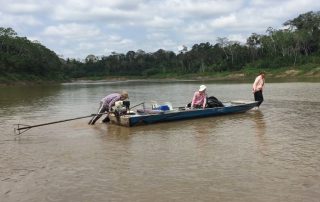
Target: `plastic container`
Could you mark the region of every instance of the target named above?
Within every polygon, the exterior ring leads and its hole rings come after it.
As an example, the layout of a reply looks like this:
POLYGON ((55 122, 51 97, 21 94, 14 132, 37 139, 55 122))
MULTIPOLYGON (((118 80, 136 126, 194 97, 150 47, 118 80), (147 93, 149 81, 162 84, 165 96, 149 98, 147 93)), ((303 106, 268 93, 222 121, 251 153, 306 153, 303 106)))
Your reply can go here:
POLYGON ((159 108, 160 110, 165 111, 170 110, 169 106, 167 105, 160 105, 159 108))

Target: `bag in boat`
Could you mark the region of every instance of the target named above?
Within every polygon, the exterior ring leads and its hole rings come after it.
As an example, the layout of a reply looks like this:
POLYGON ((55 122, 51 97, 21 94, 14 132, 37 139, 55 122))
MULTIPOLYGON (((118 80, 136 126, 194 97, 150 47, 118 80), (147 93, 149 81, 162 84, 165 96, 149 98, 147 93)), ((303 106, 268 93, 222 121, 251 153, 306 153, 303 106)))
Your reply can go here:
POLYGON ((209 108, 219 107, 223 107, 224 106, 221 101, 219 101, 216 97, 212 96, 208 97, 207 98, 207 103, 206 107, 209 108))

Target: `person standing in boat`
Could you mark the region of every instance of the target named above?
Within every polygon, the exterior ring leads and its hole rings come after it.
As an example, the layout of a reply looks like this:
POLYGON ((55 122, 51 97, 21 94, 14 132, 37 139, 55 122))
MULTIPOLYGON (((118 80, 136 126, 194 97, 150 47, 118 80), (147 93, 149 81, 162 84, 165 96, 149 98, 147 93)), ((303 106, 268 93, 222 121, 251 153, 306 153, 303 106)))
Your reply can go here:
POLYGON ((205 109, 207 101, 206 98, 207 97, 206 92, 206 87, 205 85, 201 85, 198 91, 195 92, 191 103, 191 108, 201 108, 205 109))
POLYGON ((260 72, 258 76, 255 79, 254 84, 253 82, 252 93, 253 91, 255 101, 257 101, 259 102, 257 106, 259 109, 259 107, 264 100, 263 95, 263 90, 265 82, 265 74, 264 72, 260 72))
MULTIPOLYGON (((128 93, 125 91, 120 92, 122 93, 114 93, 110 94, 103 98, 100 102, 100 107, 99 107, 97 115, 96 115, 90 120, 88 124, 94 125, 97 120, 103 115, 101 114, 107 112, 116 104, 114 103, 121 100, 122 101, 128 98, 129 98, 128 93)), ((108 122, 109 120, 108 113, 105 119, 103 119, 103 122, 108 122)))

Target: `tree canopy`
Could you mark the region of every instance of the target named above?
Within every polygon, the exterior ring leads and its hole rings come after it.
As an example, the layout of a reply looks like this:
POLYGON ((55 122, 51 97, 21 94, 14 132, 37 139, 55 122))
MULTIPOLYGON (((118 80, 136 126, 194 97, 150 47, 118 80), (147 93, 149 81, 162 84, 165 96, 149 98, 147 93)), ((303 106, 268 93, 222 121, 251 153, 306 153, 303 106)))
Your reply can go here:
POLYGON ((52 51, 47 48, 36 41, 32 42, 25 37, 19 37, 15 31, 11 28, 4 28, 0 27, 0 71, 2 75, 17 75, 18 77, 22 75, 25 78, 29 78, 31 79, 35 77, 48 78, 46 79, 62 77, 63 75, 61 71, 62 69, 62 65, 58 56, 52 51))

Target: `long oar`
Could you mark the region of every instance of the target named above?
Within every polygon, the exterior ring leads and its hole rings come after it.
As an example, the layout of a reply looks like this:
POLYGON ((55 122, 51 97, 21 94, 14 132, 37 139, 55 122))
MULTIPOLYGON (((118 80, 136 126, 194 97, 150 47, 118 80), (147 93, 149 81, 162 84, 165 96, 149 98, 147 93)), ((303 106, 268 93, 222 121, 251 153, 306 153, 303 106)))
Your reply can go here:
POLYGON ((45 123, 34 125, 17 124, 14 124, 17 126, 14 128, 14 132, 16 135, 20 135, 25 132, 32 128, 37 127, 53 124, 64 122, 80 119, 91 117, 93 116, 107 114, 107 112, 105 113, 93 114, 85 116, 73 118, 57 121, 45 123), (24 126, 22 127, 19 126, 24 126))

